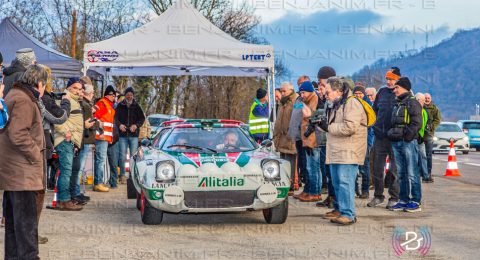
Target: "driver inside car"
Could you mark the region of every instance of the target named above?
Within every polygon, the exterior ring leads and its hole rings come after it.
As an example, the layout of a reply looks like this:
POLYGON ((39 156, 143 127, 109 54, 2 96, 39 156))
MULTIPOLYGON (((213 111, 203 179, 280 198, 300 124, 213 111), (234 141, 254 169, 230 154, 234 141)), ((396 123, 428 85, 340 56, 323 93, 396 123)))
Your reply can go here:
POLYGON ((216 146, 216 149, 223 150, 228 150, 238 148, 238 134, 232 131, 228 131, 230 132, 227 132, 224 138, 224 142, 216 146))
POLYGON ((185 134, 180 134, 176 136, 176 140, 174 146, 170 148, 175 151, 180 150, 184 150, 187 148, 184 145, 188 143, 188 136, 185 134))

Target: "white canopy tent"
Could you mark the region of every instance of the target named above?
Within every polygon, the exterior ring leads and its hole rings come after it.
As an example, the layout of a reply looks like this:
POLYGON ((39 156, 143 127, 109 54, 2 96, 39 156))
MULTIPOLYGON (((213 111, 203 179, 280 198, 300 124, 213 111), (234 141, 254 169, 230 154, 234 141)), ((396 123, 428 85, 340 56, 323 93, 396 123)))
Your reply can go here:
POLYGON ((178 0, 175 4, 155 19, 139 28, 113 38, 99 42, 84 44, 84 74, 90 69, 106 76, 173 76, 188 75, 253 77, 264 76, 267 80, 269 97, 273 100, 274 64, 273 47, 268 45, 260 45, 244 43, 235 39, 215 26, 186 0, 178 0))

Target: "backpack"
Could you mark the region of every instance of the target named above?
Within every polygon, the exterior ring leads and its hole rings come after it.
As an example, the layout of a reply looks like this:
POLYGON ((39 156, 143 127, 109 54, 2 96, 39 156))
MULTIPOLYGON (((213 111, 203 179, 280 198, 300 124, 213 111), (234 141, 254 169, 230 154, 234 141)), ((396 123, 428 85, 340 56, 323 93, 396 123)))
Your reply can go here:
POLYGON ((349 96, 347 99, 347 101, 345 103, 352 98, 354 98, 360 102, 367 116, 367 127, 370 127, 374 125, 376 121, 376 114, 372 107, 365 101, 354 96, 349 96))

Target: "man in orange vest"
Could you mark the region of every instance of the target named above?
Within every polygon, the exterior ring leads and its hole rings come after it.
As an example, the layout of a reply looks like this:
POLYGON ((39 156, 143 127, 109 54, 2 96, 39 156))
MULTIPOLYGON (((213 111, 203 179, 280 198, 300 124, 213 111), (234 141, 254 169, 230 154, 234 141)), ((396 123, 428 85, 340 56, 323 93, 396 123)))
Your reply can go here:
POLYGON ((107 155, 108 144, 113 142, 113 132, 115 111, 113 107, 116 95, 116 92, 113 86, 108 85, 104 93, 104 97, 95 104, 99 108, 94 112, 94 117, 99 120, 101 130, 96 132, 95 151, 94 183, 93 191, 104 192, 108 192, 109 188, 104 183, 103 178, 107 155))

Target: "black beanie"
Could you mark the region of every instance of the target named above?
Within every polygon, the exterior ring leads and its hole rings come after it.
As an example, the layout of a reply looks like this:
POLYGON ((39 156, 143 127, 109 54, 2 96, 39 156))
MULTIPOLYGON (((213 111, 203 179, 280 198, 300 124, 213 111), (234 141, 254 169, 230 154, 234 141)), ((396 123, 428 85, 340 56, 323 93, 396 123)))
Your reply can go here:
POLYGON ((408 77, 402 77, 394 84, 397 85, 409 91, 411 90, 411 83, 408 77))
POLYGON ((320 79, 327 79, 331 77, 336 76, 336 71, 331 67, 328 66, 324 66, 320 68, 317 74, 317 78, 320 79))
POLYGON ((261 99, 265 97, 267 95, 267 91, 265 89, 261 88, 259 88, 258 90, 257 88, 256 97, 257 99, 261 99))
POLYGON ((108 85, 105 90, 104 92, 104 96, 110 95, 112 94, 116 94, 115 88, 111 85, 108 85))
POLYGON ((361 92, 365 95, 366 95, 365 88, 366 87, 361 86, 357 86, 353 88, 353 93, 360 91, 361 92))
POLYGON ((125 96, 128 92, 132 92, 130 93, 134 94, 134 89, 131 87, 129 87, 125 89, 124 94, 125 96))

